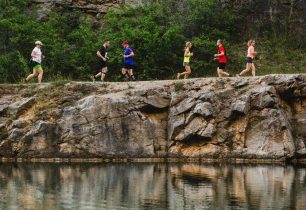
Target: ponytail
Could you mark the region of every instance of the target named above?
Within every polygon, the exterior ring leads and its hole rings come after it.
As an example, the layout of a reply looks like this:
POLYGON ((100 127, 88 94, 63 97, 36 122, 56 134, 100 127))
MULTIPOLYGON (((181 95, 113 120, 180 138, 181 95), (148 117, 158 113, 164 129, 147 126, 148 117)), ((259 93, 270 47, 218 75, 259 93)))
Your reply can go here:
POLYGON ((185 50, 189 47, 189 45, 192 43, 189 41, 187 41, 185 45, 184 51, 185 50))

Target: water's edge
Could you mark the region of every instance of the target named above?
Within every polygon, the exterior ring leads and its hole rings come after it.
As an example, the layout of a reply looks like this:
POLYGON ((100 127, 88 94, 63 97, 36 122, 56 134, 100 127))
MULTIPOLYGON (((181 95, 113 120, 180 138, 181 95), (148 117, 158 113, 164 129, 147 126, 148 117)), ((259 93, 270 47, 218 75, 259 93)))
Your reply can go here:
POLYGON ((245 163, 250 164, 272 164, 276 163, 281 164, 306 164, 306 158, 288 160, 284 159, 239 159, 235 158, 225 159, 216 159, 210 158, 212 159, 202 158, 0 158, 0 163, 86 163, 144 163, 218 163, 241 164, 245 163))

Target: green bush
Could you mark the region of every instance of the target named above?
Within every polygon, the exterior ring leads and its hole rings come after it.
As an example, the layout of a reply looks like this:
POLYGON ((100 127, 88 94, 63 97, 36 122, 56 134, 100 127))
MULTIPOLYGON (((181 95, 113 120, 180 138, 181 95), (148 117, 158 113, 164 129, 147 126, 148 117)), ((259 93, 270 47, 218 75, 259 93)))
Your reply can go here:
MULTIPOLYGON (((212 59, 217 50, 216 41, 219 37, 224 40, 224 44, 227 50, 228 60, 227 68, 233 74, 240 72, 245 66, 246 43, 248 39, 255 38, 257 42, 256 50, 260 53, 255 62, 258 69, 258 74, 305 72, 304 68, 305 64, 305 40, 298 40, 293 44, 294 34, 290 30, 290 22, 278 14, 279 20, 271 23, 262 16, 255 19, 249 9, 260 13, 266 3, 262 0, 250 1, 243 1, 238 5, 234 1, 204 0, 174 0, 154 1, 139 7, 124 7, 108 12, 101 22, 102 28, 93 27, 92 21, 87 18, 79 11, 71 9, 57 9, 44 16, 37 14, 37 10, 29 0, 5 0, 0 2, 0 82, 17 83, 32 71, 27 65, 35 40, 40 40, 45 44, 42 49, 45 58, 42 64, 45 72, 44 81, 62 80, 61 78, 72 80, 89 80, 91 75, 98 71, 96 52, 105 38, 111 41, 108 81, 120 81, 120 71, 122 60, 119 56, 122 52, 121 41, 128 39, 135 53, 136 65, 135 74, 142 80, 167 79, 174 79, 177 72, 183 71, 183 50, 186 41, 192 41, 194 45, 194 56, 191 61, 192 77, 198 77, 215 76, 217 63, 212 59)), ((280 0, 274 0, 268 3, 275 6, 280 0)), ((280 10, 284 15, 288 8, 280 7, 285 11, 280 10)))
POLYGON ((5 83, 9 82, 16 83, 20 82, 21 77, 22 78, 29 72, 28 61, 24 59, 24 57, 18 52, 20 51, 13 51, 1 56, 0 57, 0 81, 1 83, 5 83))

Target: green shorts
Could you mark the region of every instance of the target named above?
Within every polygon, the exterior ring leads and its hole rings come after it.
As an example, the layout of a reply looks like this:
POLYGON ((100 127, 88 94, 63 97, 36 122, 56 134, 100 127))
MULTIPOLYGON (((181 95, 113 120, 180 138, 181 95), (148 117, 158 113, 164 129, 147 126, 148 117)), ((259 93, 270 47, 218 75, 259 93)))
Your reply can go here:
POLYGON ((33 61, 32 62, 32 68, 36 70, 37 69, 42 67, 40 63, 33 61))
POLYGON ((41 64, 38 64, 33 67, 35 70, 42 67, 41 64))

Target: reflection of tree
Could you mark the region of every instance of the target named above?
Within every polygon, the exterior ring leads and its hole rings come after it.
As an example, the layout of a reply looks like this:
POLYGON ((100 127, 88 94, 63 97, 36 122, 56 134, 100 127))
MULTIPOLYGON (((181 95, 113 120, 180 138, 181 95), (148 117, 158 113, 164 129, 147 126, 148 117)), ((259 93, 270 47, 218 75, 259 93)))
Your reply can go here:
POLYGON ((21 207, 25 209, 82 209, 91 207, 95 209, 115 209, 121 207, 128 209, 227 209, 235 208, 252 209, 305 209, 306 203, 304 196, 306 192, 306 168, 300 168, 266 165, 253 166, 245 165, 215 165, 175 164, 169 165, 163 164, 108 164, 104 165, 56 164, 1 164, 0 169, 0 209, 17 209, 21 207))

